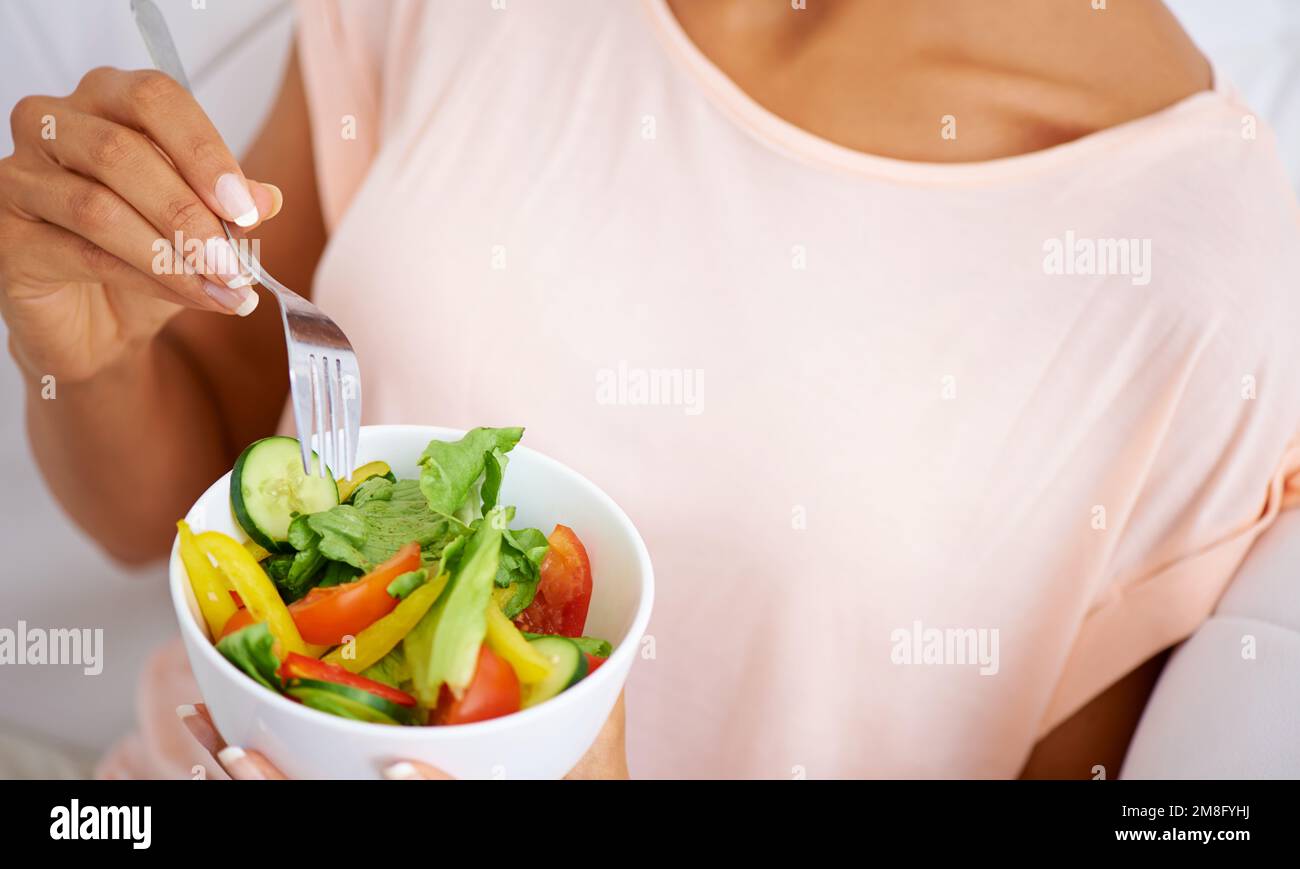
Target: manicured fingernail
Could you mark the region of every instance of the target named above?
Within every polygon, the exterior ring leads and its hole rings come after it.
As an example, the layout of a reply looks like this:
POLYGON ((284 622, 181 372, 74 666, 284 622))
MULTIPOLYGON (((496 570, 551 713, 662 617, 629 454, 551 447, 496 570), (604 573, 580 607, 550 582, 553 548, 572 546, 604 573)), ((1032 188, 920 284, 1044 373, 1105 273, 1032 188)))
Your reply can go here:
POLYGON ((227 746, 218 752, 218 760, 224 765, 230 765, 246 759, 246 752, 241 748, 237 746, 227 746))
POLYGON ((415 780, 421 778, 420 774, 410 762, 400 761, 384 769, 382 773, 384 778, 390 780, 415 780))
POLYGON ((246 317, 257 307, 259 299, 258 294, 250 287, 229 288, 209 281, 204 281, 204 290, 222 307, 241 317, 246 317))
POLYGON ((269 212, 266 216, 267 220, 279 214, 283 204, 283 193, 277 186, 262 182, 262 186, 268 190, 272 196, 272 204, 269 212))
POLYGON ((253 762, 242 748, 235 746, 227 746, 218 752, 217 758, 222 766, 233 779, 252 780, 264 780, 266 777, 258 765, 253 762))
POLYGON ((202 270, 204 274, 220 276, 227 286, 233 289, 248 286, 255 282, 254 278, 243 271, 237 251, 227 238, 214 237, 206 240, 204 246, 204 261, 202 270))
POLYGON ((202 747, 210 753, 214 753, 221 744, 220 738, 209 722, 202 716, 198 714, 196 707, 192 705, 186 704, 177 706, 176 712, 186 730, 202 747))
POLYGON ((226 213, 227 219, 233 220, 240 227, 251 227, 258 219, 258 210, 245 181, 233 173, 225 173, 217 179, 215 190, 216 198, 226 213))

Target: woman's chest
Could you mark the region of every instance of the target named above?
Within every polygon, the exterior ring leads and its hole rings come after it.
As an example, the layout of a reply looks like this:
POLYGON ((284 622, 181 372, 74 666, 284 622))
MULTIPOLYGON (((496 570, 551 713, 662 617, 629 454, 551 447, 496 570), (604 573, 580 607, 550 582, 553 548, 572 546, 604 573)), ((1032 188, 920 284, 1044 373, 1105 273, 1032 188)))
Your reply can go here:
MULTIPOLYGON (((1125 270, 1099 271, 1108 215, 1048 201, 1031 214, 1002 194, 954 195, 847 182, 737 148, 729 160, 680 140, 651 140, 591 155, 572 144, 431 155, 422 141, 384 152, 335 236, 317 279, 317 298, 349 334, 363 365, 366 422, 526 426, 528 444, 574 467, 610 493, 642 529, 657 567, 656 661, 637 675, 657 710, 691 710, 705 734, 740 725, 735 710, 795 694, 808 711, 797 727, 745 720, 755 739, 790 743, 793 760, 824 740, 807 722, 828 721, 872 735, 876 745, 909 747, 931 712, 925 697, 965 697, 976 710, 967 726, 930 734, 931 758, 961 758, 969 739, 1017 728, 1027 741, 1069 646, 1076 619, 1111 577, 1141 572, 1177 520, 1206 484, 1217 490, 1201 523, 1230 524, 1249 514, 1276 458, 1278 406, 1297 396, 1265 332, 1257 347, 1233 338, 1243 315, 1207 298, 1192 276, 1157 271, 1143 284, 1141 238, 1125 270), (926 668, 931 646, 946 655, 948 631, 975 632, 971 657, 952 667, 926 668), (1242 376, 1272 380, 1267 406, 1241 402, 1242 376), (1224 454, 1242 465, 1229 486, 1211 478, 1224 454), (921 715, 875 716, 880 698, 921 715), (801 666, 809 654, 829 664, 813 678, 801 666), (1242 432, 1255 432, 1253 454, 1237 452, 1242 432), (918 659, 919 669, 895 661, 899 648, 918 659), (1057 247, 1071 268, 1050 266, 1057 247)), ((1008 773, 1022 760, 1019 744, 998 742, 1008 773)), ((823 761, 851 768, 880 757, 826 755, 823 761)), ((902 747, 900 770, 918 759, 902 747)))

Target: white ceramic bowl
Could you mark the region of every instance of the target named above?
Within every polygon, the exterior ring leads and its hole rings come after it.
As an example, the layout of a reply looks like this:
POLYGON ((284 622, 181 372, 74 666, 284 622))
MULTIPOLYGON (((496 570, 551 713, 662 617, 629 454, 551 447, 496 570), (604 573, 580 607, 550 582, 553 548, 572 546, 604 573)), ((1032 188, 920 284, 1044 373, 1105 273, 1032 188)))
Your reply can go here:
MULTIPOLYGON (((609 640, 615 647, 609 660, 590 676, 550 701, 508 716, 474 724, 439 727, 397 727, 353 721, 307 708, 259 685, 227 661, 212 644, 174 543, 170 563, 170 589, 191 667, 215 725, 229 743, 262 752, 288 776, 298 778, 378 778, 383 767, 403 758, 427 762, 458 778, 560 778, 570 770, 590 746, 617 699, 637 653, 651 613, 653 594, 652 566, 644 542, 627 516, 608 495, 568 467, 520 445, 511 452, 500 502, 517 506, 515 527, 538 527, 548 534, 556 522, 574 528, 590 555, 594 589, 585 633, 609 640)), ((430 439, 457 440, 464 432, 426 426, 368 426, 361 428, 357 463, 386 460, 399 478, 418 477, 416 461, 430 439)), ((194 530, 216 530, 246 540, 230 513, 228 472, 206 491, 185 517, 194 530)))

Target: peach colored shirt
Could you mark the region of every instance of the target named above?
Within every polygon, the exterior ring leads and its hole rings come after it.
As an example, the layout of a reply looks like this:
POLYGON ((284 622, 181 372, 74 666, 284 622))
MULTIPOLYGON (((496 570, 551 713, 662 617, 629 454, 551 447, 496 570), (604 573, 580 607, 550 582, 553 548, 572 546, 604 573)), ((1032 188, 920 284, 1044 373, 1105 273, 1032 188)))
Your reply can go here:
POLYGON ((1037 739, 1134 666, 1191 633, 1209 613, 1254 539, 1300 491, 1300 219, 1265 125, 1250 138, 1249 111, 1222 82, 1157 114, 1031 155, 974 164, 915 164, 849 151, 787 124, 751 101, 692 45, 661 1, 489 3, 335 1, 302 5, 299 37, 330 244, 316 277, 316 299, 348 332, 363 362, 367 423, 525 424, 529 444, 581 470, 620 502, 642 529, 657 567, 657 611, 628 692, 628 747, 635 776, 1015 776, 1037 739))

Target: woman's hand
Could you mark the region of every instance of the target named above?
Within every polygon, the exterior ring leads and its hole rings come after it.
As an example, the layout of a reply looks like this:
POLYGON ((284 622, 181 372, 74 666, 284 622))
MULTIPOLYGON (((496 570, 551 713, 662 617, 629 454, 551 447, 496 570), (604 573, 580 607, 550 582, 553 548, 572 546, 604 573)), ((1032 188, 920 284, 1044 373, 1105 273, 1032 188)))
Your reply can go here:
MULTIPOLYGON (((204 704, 177 707, 177 714, 193 736, 214 758, 232 779, 241 780, 286 779, 284 775, 261 754, 226 744, 216 730, 204 704)), ((592 746, 566 778, 571 779, 629 779, 625 749, 625 715, 623 694, 618 701, 592 746)), ((433 767, 417 761, 399 760, 381 770, 385 778, 396 780, 447 780, 450 776, 433 767)))
POLYGON ((28 96, 16 103, 11 116, 15 153, 0 161, 0 311, 9 327, 11 348, 20 366, 29 374, 54 375, 61 385, 89 380, 133 348, 146 344, 182 307, 247 316, 258 299, 223 233, 219 217, 248 229, 278 212, 282 200, 276 187, 249 181, 200 106, 178 83, 160 72, 98 68, 86 74, 71 95, 63 98, 28 96))

